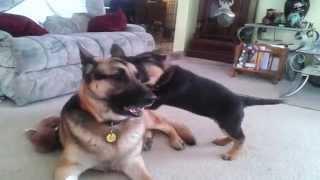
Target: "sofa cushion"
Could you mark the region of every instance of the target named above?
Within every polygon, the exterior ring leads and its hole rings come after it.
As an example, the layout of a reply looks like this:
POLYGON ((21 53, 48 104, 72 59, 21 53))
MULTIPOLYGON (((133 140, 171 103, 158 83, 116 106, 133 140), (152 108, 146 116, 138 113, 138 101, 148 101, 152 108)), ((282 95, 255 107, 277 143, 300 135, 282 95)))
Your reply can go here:
POLYGON ((29 72, 39 71, 47 69, 70 65, 75 64, 79 64, 79 54, 78 47, 75 41, 71 36, 52 34, 44 36, 31 36, 15 38, 13 42, 13 54, 16 60, 16 73, 19 74, 29 72))
POLYGON ((32 102, 44 100, 74 92, 78 90, 82 78, 80 64, 75 65, 65 66, 58 68, 49 69, 45 71, 33 72, 22 74, 19 75, 15 74, 14 78, 10 78, 10 82, 3 87, 3 91, 7 97, 14 101, 18 105, 25 105, 32 102))
POLYGON ((9 33, 0 30, 0 67, 7 68, 12 68, 16 67, 16 62, 14 56, 13 58, 12 50, 12 46, 13 38, 9 33))
POLYGON ((11 35, 4 31, 1 31, 0 29, 0 97, 4 95, 2 88, 7 81, 5 80, 9 79, 10 74, 14 73, 14 70, 16 66, 15 62, 16 63, 15 59, 12 54, 12 48, 11 50, 12 45, 12 41, 13 39, 11 35))
POLYGON ((48 31, 43 28, 35 22, 32 20, 24 16, 11 14, 5 13, 0 13, 0 29, 9 33, 13 36, 15 37, 28 36, 38 36, 43 35, 48 33, 48 31))
POLYGON ((88 23, 91 18, 88 13, 76 13, 70 18, 66 18, 59 16, 48 16, 43 24, 43 25, 50 33, 55 34, 68 34, 75 33, 86 32, 87 30, 88 23))
POLYGON ((88 32, 107 32, 120 31, 124 31, 126 28, 127 22, 127 18, 126 16, 121 9, 120 9, 113 13, 109 13, 105 15, 101 16, 97 16, 93 18, 89 21, 88 28, 88 32))

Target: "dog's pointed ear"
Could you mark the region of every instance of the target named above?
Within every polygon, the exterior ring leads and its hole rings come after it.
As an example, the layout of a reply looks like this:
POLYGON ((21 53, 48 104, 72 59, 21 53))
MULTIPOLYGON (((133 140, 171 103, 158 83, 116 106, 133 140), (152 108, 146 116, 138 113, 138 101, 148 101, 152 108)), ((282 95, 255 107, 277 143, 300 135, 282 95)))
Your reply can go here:
POLYGON ((81 60, 82 68, 83 75, 86 75, 91 73, 94 68, 95 66, 96 68, 97 62, 95 60, 93 55, 89 52, 81 45, 79 43, 80 60, 81 60))
POLYGON ((123 50, 119 45, 115 44, 113 44, 111 48, 111 56, 114 57, 123 58, 121 57, 126 57, 126 56, 123 50))

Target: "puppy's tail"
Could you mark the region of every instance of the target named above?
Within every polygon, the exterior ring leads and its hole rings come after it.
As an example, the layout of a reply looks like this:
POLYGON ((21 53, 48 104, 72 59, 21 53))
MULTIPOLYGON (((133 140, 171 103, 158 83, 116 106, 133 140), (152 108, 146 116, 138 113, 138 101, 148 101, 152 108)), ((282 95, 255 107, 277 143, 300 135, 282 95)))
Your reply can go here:
POLYGON ((284 103, 284 100, 278 99, 271 99, 259 98, 248 96, 240 96, 242 100, 243 104, 246 108, 247 106, 264 105, 273 105, 280 104, 284 103))
POLYGON ((60 117, 50 117, 45 119, 44 119, 39 123, 35 129, 27 129, 25 133, 28 140, 32 143, 35 148, 36 151, 40 153, 47 153, 55 151, 62 148, 59 137, 59 130, 58 130, 61 119, 60 117))
POLYGON ((181 138, 186 144, 191 146, 196 145, 196 140, 192 132, 186 125, 179 123, 175 122, 171 122, 167 121, 176 131, 181 138))

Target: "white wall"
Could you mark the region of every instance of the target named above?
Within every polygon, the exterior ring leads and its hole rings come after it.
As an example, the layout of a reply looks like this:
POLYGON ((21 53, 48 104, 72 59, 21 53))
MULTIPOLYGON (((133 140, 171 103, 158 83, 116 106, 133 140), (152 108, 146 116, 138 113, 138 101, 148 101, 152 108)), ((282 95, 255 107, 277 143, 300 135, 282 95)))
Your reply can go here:
POLYGON ((177 16, 176 23, 175 34, 173 51, 184 51, 186 47, 187 44, 192 37, 194 32, 195 32, 197 21, 199 5, 199 0, 178 0, 177 16))
POLYGON ((86 5, 86 0, 26 0, 22 2, 22 3, 8 11, 7 12, 9 13, 23 15, 28 17, 32 19, 37 22, 41 23, 45 21, 46 17, 49 16, 53 15, 56 13, 61 16, 64 17, 71 17, 73 13, 78 12, 87 12, 86 5), (54 12, 50 9, 47 3, 48 2, 51 7, 54 11, 54 12))

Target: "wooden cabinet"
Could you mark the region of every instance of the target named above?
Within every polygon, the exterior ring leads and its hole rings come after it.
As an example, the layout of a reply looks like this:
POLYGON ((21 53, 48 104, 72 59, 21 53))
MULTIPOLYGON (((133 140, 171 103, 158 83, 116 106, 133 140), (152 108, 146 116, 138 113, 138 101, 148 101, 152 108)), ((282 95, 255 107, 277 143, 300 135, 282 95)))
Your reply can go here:
POLYGON ((288 54, 288 49, 284 47, 268 45, 266 44, 258 44, 250 45, 250 47, 254 47, 249 50, 244 44, 236 45, 234 56, 234 62, 232 76, 234 77, 238 73, 243 73, 241 72, 255 74, 266 77, 272 79, 272 83, 276 84, 281 80, 284 72, 284 69, 288 54), (245 56, 252 49, 255 49, 251 56, 245 56))
POLYGON ((198 19, 198 26, 195 35, 189 43, 186 52, 187 56, 203 58, 230 63, 233 63, 233 53, 236 46, 239 42, 236 35, 238 29, 246 23, 254 21, 257 2, 257 0, 200 0, 200 3, 198 19), (229 7, 235 16, 233 21, 230 25, 226 27, 223 21, 219 21, 218 17, 213 17, 215 13, 219 11, 221 7, 221 3, 234 3, 229 7))

